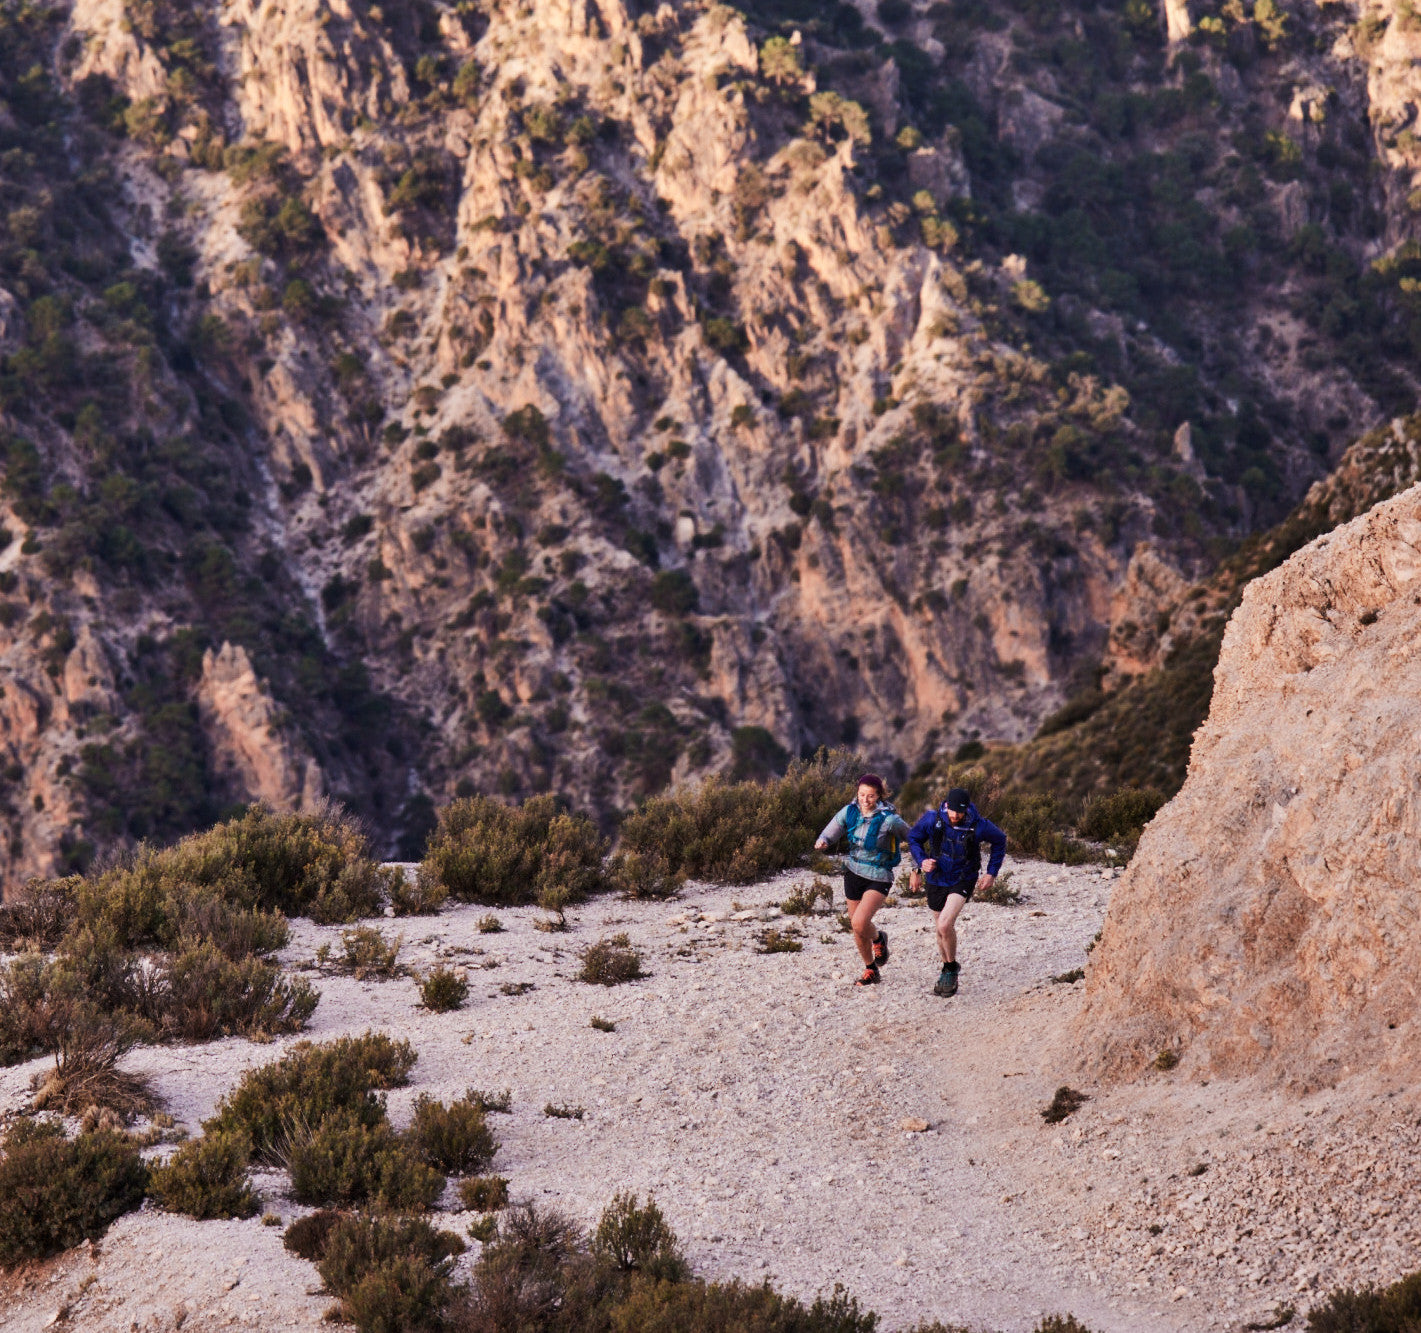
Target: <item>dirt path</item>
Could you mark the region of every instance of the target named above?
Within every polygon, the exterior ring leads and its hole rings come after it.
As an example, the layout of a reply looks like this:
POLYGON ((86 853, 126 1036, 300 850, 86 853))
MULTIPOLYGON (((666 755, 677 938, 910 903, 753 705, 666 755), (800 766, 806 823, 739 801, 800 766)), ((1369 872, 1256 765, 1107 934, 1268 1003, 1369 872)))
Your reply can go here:
MULTIPOLYGON (((1380 1089, 1295 1101, 1246 1085, 1176 1085, 1169 1077, 1099 1093, 1062 1127, 1045 1127, 1038 1111, 1070 1073, 1063 1036, 1080 988, 1049 979, 1083 963, 1111 887, 1093 871, 1028 863, 1014 868, 1027 900, 1014 908, 973 905, 964 917, 962 994, 948 1002, 929 994, 937 970, 927 911, 906 905, 882 914, 893 952, 880 988, 855 992, 853 946, 828 915, 801 922, 803 951, 764 955, 754 949, 766 919, 703 921, 782 900, 798 875, 745 890, 696 889, 670 905, 597 901, 575 910, 568 934, 538 933, 533 909, 501 910, 505 933, 479 934, 480 907, 387 925, 407 936, 402 958, 422 970, 439 958, 469 966, 473 992, 463 1011, 434 1016, 417 1009, 414 982, 324 977, 311 1035, 319 1039, 374 1028, 409 1037, 420 1052, 411 1087, 390 1095, 391 1119, 404 1124, 419 1092, 449 1099, 472 1087, 512 1090, 513 1113, 493 1119, 502 1146, 495 1163, 518 1197, 532 1197, 591 1224, 617 1188, 655 1194, 702 1275, 771 1280, 806 1298, 841 1282, 893 1330, 931 1319, 1012 1333, 1031 1329, 1042 1313, 1071 1311, 1098 1333, 1235 1328, 1344 1279, 1387 1279, 1421 1266, 1405 1175, 1419 1145, 1414 1102, 1380 1089), (581 946, 614 931, 628 932, 652 975, 611 990, 574 981, 581 946), (548 1118, 548 1102, 583 1107, 582 1120, 548 1118), (612 1034, 590 1028, 594 1013, 617 1023, 612 1034), (1336 1191, 1320 1201, 1315 1183, 1335 1177, 1336 1191), (904 1118, 927 1120, 928 1132, 905 1132, 904 1118)), ((62 1307, 68 1327, 109 1330, 242 1326, 316 1328, 327 1304, 313 1269, 282 1251, 279 1230, 256 1221, 201 1224, 147 1210, 120 1220, 100 1247, 29 1268, 0 1284, 0 1328, 39 1329, 62 1307)), ((152 1071, 171 1111, 193 1130, 244 1068, 275 1058, 281 1046, 234 1042, 138 1052, 132 1066, 152 1071)), ((297 921, 285 959, 295 967, 340 933, 297 921)), ((20 1106, 31 1068, 0 1071, 0 1113, 20 1106)), ((288 1220, 298 1212, 276 1174, 258 1178, 268 1207, 288 1220)))

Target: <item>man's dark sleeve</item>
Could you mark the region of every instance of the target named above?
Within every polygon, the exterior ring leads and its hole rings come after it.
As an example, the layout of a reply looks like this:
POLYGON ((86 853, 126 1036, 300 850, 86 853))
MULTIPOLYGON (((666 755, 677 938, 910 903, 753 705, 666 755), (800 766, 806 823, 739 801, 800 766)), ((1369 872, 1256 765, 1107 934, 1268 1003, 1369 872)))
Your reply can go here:
POLYGON ((923 814, 910 830, 909 841, 910 854, 916 866, 921 867, 922 861, 930 855, 925 843, 933 828, 935 811, 929 810, 923 814))
POLYGON ((1006 847, 1006 836, 1003 830, 984 817, 979 819, 978 830, 979 840, 988 842, 991 849, 986 873, 995 877, 999 872, 1004 859, 1006 847))

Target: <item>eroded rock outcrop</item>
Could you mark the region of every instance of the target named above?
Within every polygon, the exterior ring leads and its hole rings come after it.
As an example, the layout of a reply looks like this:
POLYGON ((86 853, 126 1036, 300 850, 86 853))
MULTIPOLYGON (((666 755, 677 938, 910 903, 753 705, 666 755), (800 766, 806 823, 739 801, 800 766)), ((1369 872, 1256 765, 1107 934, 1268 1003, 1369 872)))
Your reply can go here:
POLYGON ((228 786, 230 796, 239 800, 258 800, 279 811, 311 809, 325 794, 325 779, 319 765, 285 735, 279 711, 264 683, 258 679, 246 649, 225 642, 219 651, 205 651, 197 694, 198 712, 214 753, 216 769, 228 786))
POLYGON ((1210 716, 1196 737, 1186 786, 1146 831, 1134 861, 1116 890, 1091 972, 1082 1030, 1090 1058, 1110 1072, 1129 1072, 1169 1047, 1199 1073, 1267 1072, 1308 1086, 1373 1067, 1415 1070, 1421 1050, 1421 781, 1421 654, 1421 487, 1414 487, 1306 547, 1248 588, 1226 631, 1210 716))

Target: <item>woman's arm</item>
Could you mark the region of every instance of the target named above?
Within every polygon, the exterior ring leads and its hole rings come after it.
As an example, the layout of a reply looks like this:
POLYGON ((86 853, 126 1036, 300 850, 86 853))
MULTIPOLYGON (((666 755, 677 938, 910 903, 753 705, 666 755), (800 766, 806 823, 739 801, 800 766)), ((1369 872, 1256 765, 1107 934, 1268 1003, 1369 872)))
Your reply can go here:
POLYGON ((835 842, 845 834, 847 825, 844 819, 844 811, 840 810, 831 820, 821 833, 815 844, 816 850, 825 850, 831 843, 835 842))

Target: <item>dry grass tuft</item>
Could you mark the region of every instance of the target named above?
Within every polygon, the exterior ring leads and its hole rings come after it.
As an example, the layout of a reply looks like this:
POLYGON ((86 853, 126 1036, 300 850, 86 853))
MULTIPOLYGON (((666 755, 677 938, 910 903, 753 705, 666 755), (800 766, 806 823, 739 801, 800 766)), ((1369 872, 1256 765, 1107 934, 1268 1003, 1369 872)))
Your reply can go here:
POLYGON ((34 1078, 34 1110, 58 1111, 66 1115, 80 1115, 92 1107, 110 1110, 126 1124, 138 1115, 151 1114, 159 1104, 147 1077, 118 1069, 118 1062, 138 1044, 140 1034, 129 1024, 83 1007, 76 1013, 61 1037, 53 1069, 34 1078))

